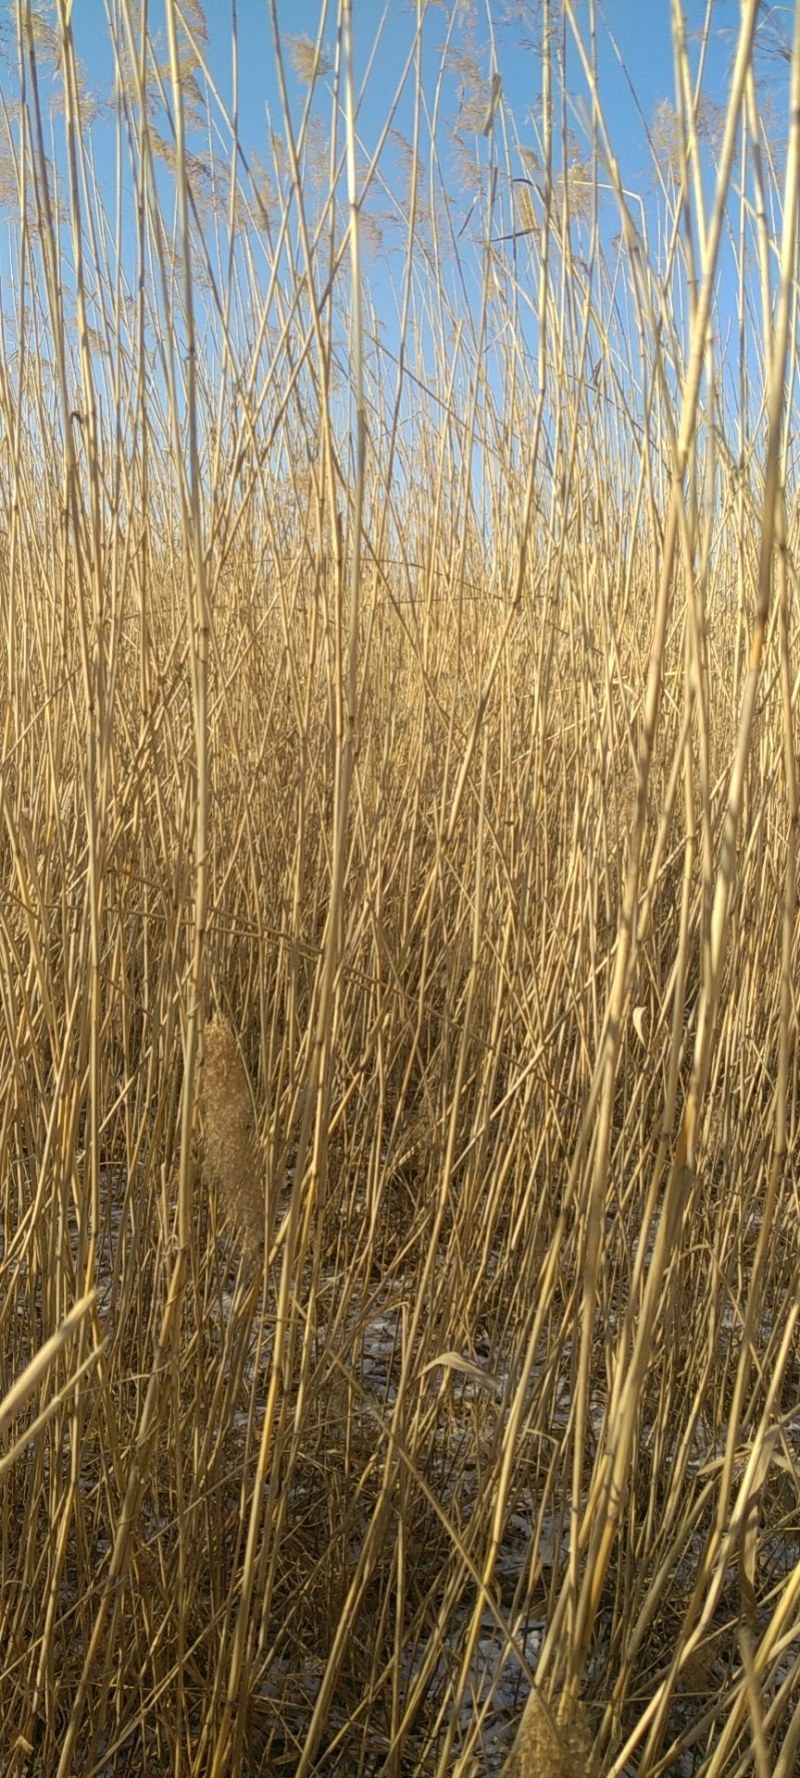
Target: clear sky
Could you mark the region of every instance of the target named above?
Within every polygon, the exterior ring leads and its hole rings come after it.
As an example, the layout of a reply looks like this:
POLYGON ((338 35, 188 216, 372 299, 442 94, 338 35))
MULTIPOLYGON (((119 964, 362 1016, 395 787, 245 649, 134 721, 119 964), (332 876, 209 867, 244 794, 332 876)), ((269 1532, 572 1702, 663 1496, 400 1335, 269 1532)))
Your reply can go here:
MULTIPOLYGON (((522 143, 532 140, 540 95, 540 0, 429 0, 423 24, 423 82, 428 106, 434 106, 445 41, 449 42, 448 71, 441 86, 439 118, 447 124, 469 96, 470 79, 458 62, 467 51, 487 83, 495 64, 500 70, 507 116, 522 143)), ((674 98, 670 0, 597 0, 597 42, 600 88, 609 130, 626 183, 645 198, 653 183, 652 161, 644 126, 653 124, 660 102, 674 98)), ((241 136, 245 146, 269 160, 268 129, 282 130, 269 0, 204 0, 210 70, 225 102, 230 104, 232 17, 238 20, 241 136)), ((357 65, 363 89, 358 122, 365 157, 375 145, 414 39, 417 9, 412 0, 354 0, 353 15, 357 65)), ((724 103, 738 25, 739 0, 690 0, 682 0, 694 64, 707 11, 712 23, 703 89, 713 105, 724 103)), ((114 73, 107 18, 117 11, 118 0, 74 0, 72 19, 76 42, 92 91, 109 97, 114 73)), ((763 78, 778 77, 785 107, 786 71, 776 47, 792 29, 789 4, 764 0, 758 36, 762 49, 758 64, 763 78)), ((288 53, 292 36, 316 39, 323 0, 278 0, 277 15, 288 53)), ((567 30, 567 80, 572 126, 578 135, 587 116, 585 83, 567 30)), ((0 43, 4 44, 13 78, 15 0, 0 0, 0 43)), ((163 0, 148 0, 151 29, 167 51, 163 0)), ((410 132, 413 82, 409 77, 396 114, 398 129, 410 132)), ((286 64, 295 118, 299 118, 304 96, 287 52, 286 64)), ((336 30, 337 0, 327 0, 326 47, 332 57, 336 30)), ((326 82, 318 82, 314 105, 322 122, 328 121, 326 82)), ((574 0, 580 29, 588 36, 589 0, 574 0)), ((38 9, 55 18, 55 0, 38 0, 38 9)), ((198 0, 187 0, 187 18, 197 9, 198 0)), ((561 12, 559 0, 553 0, 553 17, 561 12)))
MULTIPOLYGON (((669 0, 597 0, 600 87, 613 140, 626 180, 643 187, 651 176, 648 147, 637 104, 646 123, 652 123, 660 101, 675 96, 669 0)), ((536 109, 540 88, 538 41, 541 6, 534 0, 484 0, 470 5, 461 0, 436 0, 427 7, 424 25, 424 69, 427 95, 432 103, 445 39, 455 14, 451 43, 456 53, 468 42, 487 81, 495 54, 502 75, 504 100, 523 138, 528 114, 536 109)), ((231 31, 233 4, 239 20, 241 135, 250 146, 264 151, 267 111, 277 125, 279 106, 269 0, 205 0, 210 67, 227 102, 231 94, 231 31)), ((357 64, 362 80, 369 68, 360 117, 365 148, 375 141, 414 38, 417 8, 408 0, 355 0, 353 12, 357 64)), ((78 49, 95 91, 109 91, 112 69, 105 8, 113 11, 114 0, 74 0, 73 23, 78 49)), ((713 0, 705 89, 712 100, 723 103, 736 35, 740 0, 713 0)), ((277 15, 283 36, 316 38, 321 12, 321 0, 278 0, 277 15)), ((759 33, 764 50, 787 36, 791 25, 788 4, 764 5, 759 33)), ((683 0, 692 54, 695 60, 708 0, 683 0)), ((576 108, 584 100, 585 89, 574 48, 568 43, 568 86, 576 108)), ((164 0, 149 0, 153 29, 164 38, 164 0)), ((326 42, 332 53, 336 24, 336 0, 329 0, 326 42)), ((588 26, 588 0, 576 0, 576 15, 583 29, 588 26)), ((287 67, 293 97, 299 109, 302 95, 288 60, 287 67)), ((400 112, 401 126, 409 121, 411 82, 400 112)), ((455 72, 443 92, 445 110, 457 85, 455 72)), ((15 0, 2 0, 8 18, 12 18, 15 0)))
MULTIPOLYGON (((423 94, 422 160, 429 161, 433 125, 441 183, 452 198, 455 227, 466 246, 472 236, 478 266, 482 218, 459 185, 454 134, 460 128, 484 166, 491 151, 514 177, 521 171, 518 148, 536 151, 541 105, 540 0, 431 0, 424 12, 422 43, 423 94), (479 121, 495 66, 501 75, 503 108, 497 115, 491 145, 481 134, 479 121)), ((358 126, 362 173, 379 139, 396 95, 395 128, 381 158, 381 177, 369 199, 384 228, 382 245, 365 241, 369 298, 391 334, 402 270, 400 222, 409 169, 398 137, 411 137, 414 97, 413 55, 417 18, 414 0, 353 0, 353 25, 360 100, 358 126)), ((609 134, 627 189, 641 199, 636 221, 655 217, 657 183, 647 133, 657 119, 659 105, 675 97, 670 0, 596 0, 599 90, 609 134)), ((236 18, 239 44, 240 140, 247 154, 271 164, 271 135, 284 135, 269 0, 205 0, 208 69, 224 106, 230 107, 232 92, 232 22, 236 18)), ((76 44, 91 92, 110 103, 95 124, 95 166, 114 166, 113 58, 108 23, 118 12, 119 0, 74 0, 72 17, 76 44)), ((724 107, 738 28, 738 0, 683 0, 691 62, 696 69, 705 19, 711 19, 703 86, 712 122, 714 107, 724 107)), ((294 128, 298 128, 308 91, 297 73, 296 39, 316 39, 322 0, 277 0, 294 128)), ((763 92, 773 85, 780 124, 786 111, 787 66, 780 49, 791 29, 791 7, 763 3, 757 65, 763 92)), ((592 127, 586 84, 568 27, 566 34, 567 124, 586 152, 592 127)), ((323 160, 331 122, 332 79, 326 74, 315 85, 312 110, 323 160)), ((5 47, 7 70, 0 78, 7 92, 14 90, 14 0, 0 0, 0 45, 5 47)), ((164 0, 148 0, 151 29, 166 56, 164 0)), ((338 7, 328 0, 325 49, 333 61, 338 7)), ((575 16, 586 41, 590 15, 589 0, 575 0, 575 16)), ((731 273, 723 261, 720 271, 722 331, 727 327, 725 287, 731 273)), ((197 16, 199 0, 177 0, 188 21, 197 16)), ((224 163, 230 141, 222 122, 217 147, 224 163)), ((606 241, 618 225, 614 204, 608 204, 606 241)), ((55 19, 54 0, 39 0, 45 15, 55 19)), ((171 128, 164 113, 157 125, 168 138, 171 128)), ((561 17, 560 0, 553 0, 553 18, 561 17)), ((208 141, 192 144, 201 156, 208 141)))
MULTIPOLYGON (((538 0, 434 0, 426 8, 423 29, 423 85, 430 110, 439 98, 439 120, 447 126, 470 97, 470 75, 464 72, 464 53, 472 57, 484 83, 499 66, 509 129, 522 144, 534 144, 541 86, 538 46, 541 10, 538 0), (448 73, 437 89, 445 41, 449 39, 448 73)), ((652 126, 660 102, 674 98, 670 0, 597 0, 597 47, 601 94, 610 135, 626 184, 646 201, 655 186, 645 126, 652 126)), ((269 0, 205 0, 209 67, 225 102, 230 104, 232 17, 238 20, 240 87, 240 128, 243 144, 269 162, 269 130, 282 131, 269 0)), ((411 0, 354 0, 353 21, 359 82, 364 82, 358 128, 365 161, 377 141, 414 39, 417 9, 411 0)), ((703 23, 710 9, 711 32, 703 87, 712 106, 724 104, 738 26, 739 0, 684 1, 691 57, 696 66, 703 23)), ((77 46, 95 92, 110 93, 113 69, 107 22, 117 0, 74 0, 73 23, 77 46)), ((300 117, 305 93, 292 68, 289 38, 317 38, 322 0, 278 0, 277 15, 287 50, 286 63, 295 123, 300 117)), ((773 78, 785 110, 786 67, 775 47, 791 32, 790 5, 764 2, 759 30, 759 71, 766 84, 773 78)), ((572 127, 579 138, 588 119, 585 82, 567 30, 567 83, 572 127)), ((414 81, 409 76, 394 118, 400 132, 410 135, 414 81)), ((313 99, 323 136, 329 122, 329 81, 320 81, 313 99)), ((149 0, 150 25, 165 46, 164 0, 149 0)), ((328 0, 325 44, 332 57, 336 31, 337 0, 328 0)), ((588 33, 589 0, 574 0, 580 28, 588 33)), ((9 21, 13 16, 13 0, 0 0, 9 21)), ((553 16, 560 14, 559 0, 553 0, 553 16)), ((6 42, 14 29, 6 23, 6 42)))
MULTIPOLYGON (((472 59, 482 82, 488 83, 494 65, 500 70, 509 139, 534 147, 541 89, 540 0, 432 0, 425 10, 423 30, 423 84, 429 113, 437 102, 441 135, 471 96, 472 81, 464 56, 472 59), (444 79, 438 87, 445 43, 449 45, 444 79)), ((656 182, 645 128, 654 123, 660 102, 675 97, 670 0, 597 0, 597 48, 601 95, 609 131, 625 183, 647 203, 656 182)), ((238 20, 241 140, 269 163, 269 129, 283 133, 269 0, 205 0, 209 67, 225 104, 230 104, 232 85, 232 17, 238 20)), ((358 76, 363 88, 358 121, 364 163, 377 142, 414 41, 417 10, 412 0, 354 0, 353 17, 358 76)), ((708 10, 712 25, 703 86, 711 106, 724 104, 738 26, 739 0, 683 0, 693 66, 708 10)), ((118 0, 74 0, 73 23, 77 46, 93 91, 109 95, 113 72, 107 21, 118 0)), ((290 38, 317 38, 322 0, 278 0, 277 15, 286 46, 286 64, 295 124, 300 119, 305 93, 292 67, 290 38)), ((786 67, 775 47, 792 29, 789 5, 764 2, 759 30, 761 78, 780 89, 779 110, 785 109, 786 67)), ((567 30, 567 85, 571 126, 579 139, 589 121, 585 83, 574 46, 567 30)), ((400 133, 411 135, 413 72, 406 81, 394 119, 400 133)), ((323 140, 330 122, 330 81, 318 81, 313 103, 323 140)), ((149 0, 151 27, 165 47, 164 0, 149 0)), ((328 0, 325 40, 329 56, 334 56, 337 0, 328 0)), ((580 29, 588 35, 589 0, 574 0, 580 29)), ((9 21, 13 15, 11 0, 0 0, 9 21)), ((385 164, 391 174, 393 149, 390 143, 385 164)), ((553 0, 553 17, 560 16, 560 0, 553 0)), ((500 132, 496 140, 500 153, 505 142, 500 132)), ((190 0, 187 17, 198 4, 190 0)))

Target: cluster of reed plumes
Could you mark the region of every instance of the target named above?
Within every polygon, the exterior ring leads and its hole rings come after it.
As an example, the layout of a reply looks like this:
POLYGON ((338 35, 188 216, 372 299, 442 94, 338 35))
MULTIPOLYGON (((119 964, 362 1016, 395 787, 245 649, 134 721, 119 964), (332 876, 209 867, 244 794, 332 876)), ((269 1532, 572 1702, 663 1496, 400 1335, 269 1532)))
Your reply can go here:
MULTIPOLYGON (((659 112, 645 202, 633 202, 607 131, 593 6, 585 39, 571 0, 543 0, 529 57, 539 106, 516 125, 483 28, 460 7, 402 12, 407 61, 363 8, 365 98, 354 83, 350 7, 311 44, 273 39, 270 150, 258 158, 233 100, 243 51, 233 22, 227 89, 197 0, 164 0, 163 33, 135 0, 107 6, 114 93, 104 109, 88 92, 73 42, 82 9, 18 4, 0 128, 3 265, 0 352, 0 803, 0 1772, 4 1778, 155 1774, 455 1778, 487 1773, 791 1778, 800 1740, 797 999, 796 233, 800 51, 766 62, 763 13, 747 0, 728 44, 690 41, 673 7, 676 104, 659 112), (565 68, 583 86, 585 137, 569 133, 565 68), (727 84, 714 111, 703 88, 723 58, 727 84)), ((517 54, 496 18, 493 55, 517 54)))

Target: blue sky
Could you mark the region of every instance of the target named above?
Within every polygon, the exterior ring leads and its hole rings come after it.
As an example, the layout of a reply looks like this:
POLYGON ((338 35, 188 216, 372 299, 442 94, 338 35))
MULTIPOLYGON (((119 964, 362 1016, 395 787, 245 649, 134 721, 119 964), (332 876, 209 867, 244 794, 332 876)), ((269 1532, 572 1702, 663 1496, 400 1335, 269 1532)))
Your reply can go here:
MULTIPOLYGON (((467 47, 487 82, 495 56, 501 73, 506 113, 522 144, 534 142, 541 83, 537 38, 541 8, 537 0, 440 0, 427 6, 423 28, 423 82, 428 105, 434 104, 445 41, 454 19, 449 70, 441 86, 440 122, 451 122, 470 83, 457 73, 456 58, 467 47)), ((626 184, 646 201, 655 186, 645 126, 653 122, 659 103, 675 95, 669 0, 597 0, 599 82, 608 127, 626 184)), ((209 67, 226 104, 231 97, 231 28, 234 6, 238 18, 241 138, 245 147, 269 161, 268 129, 283 132, 268 0, 205 0, 209 67)), ((359 84, 369 68, 358 117, 362 151, 366 158, 377 141, 414 38, 417 12, 412 0, 354 0, 354 35, 359 84)), ((77 48, 94 93, 110 97, 114 69, 107 20, 117 0, 74 0, 72 17, 77 48)), ((704 88, 711 101, 724 105, 738 22, 739 0, 712 0, 711 33, 704 88)), ((288 49, 291 36, 316 38, 322 0, 278 0, 278 20, 288 49)), ((588 117, 585 82, 567 30, 567 84, 571 127, 579 137, 588 117)), ((791 30, 789 0, 765 1, 760 36, 765 45, 791 30)), ((692 58, 695 63, 708 0, 683 0, 692 58)), ((395 116, 399 130, 410 136, 414 79, 408 78, 395 116)), ((330 121, 329 82, 319 82, 314 105, 323 133, 330 121)), ((15 0, 0 0, 2 39, 13 45, 15 0)), ((166 50, 163 0, 148 0, 151 26, 166 50)), ((286 61, 295 123, 300 118, 304 97, 287 53, 286 61)), ((785 110, 786 69, 774 58, 760 64, 781 88, 780 107, 785 110)), ((332 53, 336 28, 337 0, 329 0, 326 44, 332 53)), ((588 28, 589 0, 574 0, 582 31, 588 28)), ((559 14, 559 0, 553 0, 553 15, 559 14)))
MULTIPOLYGON (((648 204, 656 186, 645 127, 653 122, 660 102, 675 96, 669 0, 597 0, 600 87, 609 132, 626 184, 648 204)), ((428 5, 423 26, 424 89, 429 106, 434 104, 444 43, 454 15, 449 72, 441 86, 440 124, 451 122, 470 83, 457 74, 456 56, 467 46, 487 82, 495 55, 501 72, 507 117, 521 144, 534 145, 541 84, 537 38, 540 7, 536 0, 477 0, 471 7, 455 0, 428 5)), ((410 0, 354 0, 354 34, 359 84, 370 67, 359 110, 359 132, 365 161, 378 140, 402 70, 414 41, 416 9, 410 0)), ((241 141, 269 161, 268 128, 283 133, 268 0, 236 0, 239 42, 241 141)), ((106 19, 116 0, 74 0, 73 21, 78 50, 95 91, 110 93, 113 68, 106 19)), ((704 90, 713 103, 724 105, 738 26, 739 0, 713 0, 704 90)), ((230 102, 232 0, 206 0, 210 69, 226 103, 230 102)), ((316 38, 321 0, 278 0, 278 19, 287 47, 290 36, 316 38)), ((585 83, 568 30, 567 75, 570 126, 579 137, 588 117, 585 83)), ((764 7, 760 36, 765 46, 791 29, 790 6, 777 1, 764 7)), ((696 63, 707 0, 683 0, 692 60, 696 63)), ((764 79, 775 81, 780 116, 786 107, 786 70, 779 60, 760 58, 764 79)), ((413 79, 407 79, 395 118, 399 131, 411 135, 413 79)), ((319 82, 313 103, 324 138, 330 122, 330 82, 319 82)), ((301 114, 304 97, 287 52, 286 63, 295 125, 301 114)), ((165 45, 164 0, 148 0, 152 25, 165 45)), ((337 0, 329 0, 326 42, 332 52, 336 29, 337 0)), ((576 0, 576 13, 583 31, 588 27, 589 0, 576 0)), ((385 165, 392 174, 392 146, 385 165)))
MULTIPOLYGON (((631 87, 647 121, 652 122, 659 100, 672 98, 674 90, 669 0, 604 0, 598 7, 598 47, 601 93, 625 177, 638 187, 649 179, 649 153, 631 87), (623 72, 612 37, 628 72, 623 72)), ((536 42, 539 8, 534 0, 485 0, 481 5, 456 7, 459 18, 455 40, 463 39, 471 9, 474 13, 473 42, 487 79, 491 68, 492 39, 502 75, 505 101, 522 132, 527 113, 536 106, 540 85, 536 42)), ((357 64, 361 78, 375 51, 360 117, 365 143, 375 139, 415 33, 415 6, 408 0, 355 0, 353 12, 357 64)), ((277 121, 279 105, 268 0, 238 0, 242 136, 250 146, 263 149, 267 107, 277 121)), ((73 23, 77 46, 94 89, 108 91, 113 70, 103 0, 74 0, 73 23)), ((711 44, 705 86, 710 96, 723 103, 737 25, 739 0, 713 0, 711 44)), ((210 66, 226 100, 231 95, 231 0, 205 0, 210 66)), ((428 6, 424 26, 426 89, 432 97, 453 0, 428 6)), ((321 0, 278 0, 278 19, 283 35, 316 38, 321 0)), ((706 0, 685 0, 685 13, 694 55, 706 10, 706 0)), ((789 6, 776 4, 764 15, 763 39, 790 28, 789 6)), ((577 105, 583 97, 584 85, 573 47, 568 48, 568 86, 577 105)), ((163 0, 150 0, 150 15, 156 30, 163 33, 163 0)), ((327 41, 332 47, 336 20, 336 3, 330 3, 327 41)), ((588 0, 577 0, 576 13, 583 27, 588 23, 588 0)), ((302 98, 289 68, 289 76, 298 110, 302 98)), ((399 115, 408 123, 411 89, 399 115)), ((3 0, 8 16, 13 12, 12 0, 3 0)))
MULTIPOLYGON (((449 128, 472 85, 464 54, 472 55, 479 81, 488 82, 495 56, 500 70, 507 128, 522 146, 535 147, 541 88, 541 67, 537 37, 540 8, 535 0, 476 0, 473 6, 447 0, 427 6, 423 29, 423 89, 429 118, 440 98, 437 132, 443 182, 453 179, 455 224, 463 223, 467 264, 469 228, 474 240, 472 269, 480 265, 481 218, 458 189, 449 128), (452 28, 447 71, 438 90, 444 45, 452 28)), ((641 197, 649 219, 656 213, 656 184, 647 135, 661 101, 674 97, 670 0, 597 0, 599 84, 608 129, 626 186, 641 197)), ((369 69, 360 104, 358 123, 363 166, 376 145, 415 38, 416 7, 407 0, 354 0, 354 36, 359 86, 369 69)), ((245 150, 270 163, 270 131, 284 133, 268 0, 237 0, 240 80, 240 137, 245 150)), ((376 205, 390 218, 382 250, 366 254, 369 296, 391 339, 402 272, 402 228, 392 238, 391 213, 401 217, 404 176, 401 151, 390 141, 383 163, 386 186, 375 194, 376 205)), ((110 99, 114 68, 107 21, 118 0, 73 0, 75 41, 91 90, 110 99)), ((712 102, 724 106, 738 27, 739 0, 713 0, 704 90, 712 102)), ((292 69, 289 38, 317 37, 321 0, 278 0, 278 19, 285 42, 291 111, 297 129, 306 93, 292 69)), ((225 104, 230 104, 233 0, 206 0, 209 69, 225 104)), ((589 119, 585 83, 575 48, 567 31, 568 124, 579 139, 589 119)), ((792 29, 789 4, 764 5, 761 34, 765 49, 792 29)), ((96 124, 95 163, 113 174, 115 129, 111 106, 96 124)), ((786 113, 787 70, 779 55, 759 62, 763 83, 774 83, 779 118, 786 113)), ((683 0, 692 61, 696 65, 707 0, 683 0)), ((410 138, 414 90, 413 71, 403 86, 395 118, 399 132, 410 138)), ((331 121, 331 81, 318 81, 313 100, 323 142, 331 121)), ((502 162, 504 135, 498 122, 491 146, 473 128, 471 141, 483 163, 494 150, 502 162)), ((166 56, 164 0, 149 0, 150 27, 160 38, 166 56)), ((4 43, 13 43, 13 4, 0 0, 4 43)), ((722 262, 721 330, 727 327, 729 272, 722 262)), ((337 0, 329 0, 326 45, 332 53, 336 28, 337 0)), ((589 0, 574 0, 581 30, 588 28, 589 0)), ((607 243, 618 221, 609 201, 604 237, 607 243)), ((423 126, 423 160, 428 158, 431 140, 423 126)), ((219 147, 224 160, 228 144, 222 130, 219 147)), ((476 275, 467 294, 475 295, 479 280, 476 275)), ((521 169, 512 154, 512 174, 521 169)))

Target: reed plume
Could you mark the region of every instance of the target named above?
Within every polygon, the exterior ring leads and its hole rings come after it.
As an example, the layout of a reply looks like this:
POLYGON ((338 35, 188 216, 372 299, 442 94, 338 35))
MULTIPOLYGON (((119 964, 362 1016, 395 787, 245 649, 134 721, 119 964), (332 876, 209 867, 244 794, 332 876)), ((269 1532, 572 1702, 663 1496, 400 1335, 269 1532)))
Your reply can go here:
POLYGON ((217 1190, 225 1219, 233 1226, 247 1256, 252 1259, 262 1253, 266 1235, 263 1164, 256 1135, 254 1097, 233 1028, 225 1018, 217 1014, 206 1027, 201 1097, 204 1167, 207 1183, 217 1190))
POLYGON ((554 1709, 548 1705, 539 1691, 534 1687, 529 1695, 512 1749, 503 1771, 502 1778, 593 1778, 591 1755, 591 1738, 582 1704, 573 1700, 561 1699, 554 1709))

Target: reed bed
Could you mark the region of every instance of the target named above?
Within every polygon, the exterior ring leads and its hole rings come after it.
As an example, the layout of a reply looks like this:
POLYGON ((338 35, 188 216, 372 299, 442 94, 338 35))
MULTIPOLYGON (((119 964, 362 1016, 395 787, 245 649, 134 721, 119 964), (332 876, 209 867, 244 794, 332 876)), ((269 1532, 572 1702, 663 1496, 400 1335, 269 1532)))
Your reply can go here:
POLYGON ((381 24, 322 8, 318 44, 272 37, 282 107, 261 160, 239 131, 237 9, 231 19, 232 102, 216 80, 199 0, 106 7, 115 89, 103 108, 81 74, 67 0, 49 12, 18 0, 0 127, 5 224, 0 351, 0 802, 0 1763, 3 1778, 489 1775, 791 1777, 800 1738, 800 1406, 797 1146, 797 538, 795 461, 800 33, 765 74, 757 0, 742 0, 719 115, 705 101, 704 53, 673 6, 676 103, 659 114, 646 204, 622 184, 597 69, 598 12, 543 0, 530 54, 535 114, 514 119, 483 27, 460 7, 412 9, 396 94, 373 140, 360 70, 381 24))

